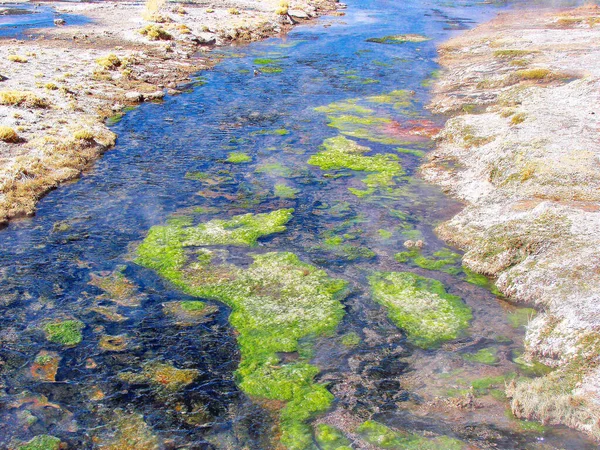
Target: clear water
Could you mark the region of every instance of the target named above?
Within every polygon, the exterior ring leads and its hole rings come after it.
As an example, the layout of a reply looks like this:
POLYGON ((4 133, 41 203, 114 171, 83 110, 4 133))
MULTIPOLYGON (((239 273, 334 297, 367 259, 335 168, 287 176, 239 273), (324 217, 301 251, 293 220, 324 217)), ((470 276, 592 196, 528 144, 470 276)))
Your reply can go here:
POLYGON ((0 39, 5 38, 15 38, 22 39, 26 38, 32 29, 55 27, 54 20, 60 18, 66 21, 66 25, 82 25, 90 22, 90 19, 84 16, 69 14, 60 14, 55 11, 53 7, 47 4, 13 3, 4 3, 0 5, 0 39))
MULTIPOLYGON (((227 322, 228 308, 213 301, 220 311, 212 320, 189 327, 177 327, 163 314, 162 303, 187 298, 150 271, 131 263, 131 251, 152 227, 174 215, 194 212, 196 222, 293 206, 296 211, 287 232, 262 240, 258 250, 294 251, 300 258, 352 283, 353 292, 346 300, 347 314, 339 330, 339 336, 354 330, 363 340, 356 348, 347 349, 336 338, 319 341, 314 361, 336 399, 331 412, 316 419, 344 427, 344 420, 360 422, 370 418, 402 430, 441 434, 463 439, 478 448, 597 448, 585 436, 561 427, 530 431, 506 414, 507 402, 483 395, 478 408, 459 408, 432 401, 465 388, 472 379, 521 371, 512 361, 522 346, 523 328, 512 328, 506 314, 515 308, 491 294, 488 290, 465 282, 463 276, 431 271, 393 260, 407 239, 424 239, 428 254, 445 246, 433 235, 434 226, 457 212, 461 205, 414 177, 420 156, 395 151, 398 146, 357 139, 375 152, 398 154, 405 172, 396 194, 356 198, 347 187, 362 187, 360 172, 334 179, 306 162, 326 138, 339 134, 315 108, 348 99, 362 99, 400 89, 415 91, 413 106, 399 110, 388 104, 371 104, 378 116, 394 120, 391 135, 407 140, 402 147, 425 152, 433 146, 429 140, 403 132, 415 125, 442 126, 443 118, 430 116, 424 109, 429 94, 426 81, 436 69, 436 45, 460 31, 493 16, 503 6, 464 2, 366 0, 352 1, 345 17, 327 17, 296 29, 286 37, 222 51, 223 61, 210 71, 198 75, 188 93, 130 111, 113 129, 119 136, 117 146, 79 180, 44 197, 34 218, 14 222, 0 233, 0 337, 1 347, 0 448, 45 432, 59 437, 73 448, 94 448, 109 438, 123 415, 139 412, 165 448, 267 448, 273 421, 266 411, 238 390, 233 375, 239 359, 234 332, 227 322), (474 319, 467 335, 442 349, 425 351, 412 347, 369 296, 366 277, 373 270, 411 271, 443 281, 451 293, 461 296, 473 309, 474 319), (201 376, 183 390, 160 396, 150 385, 129 385, 117 377, 121 372, 138 369, 147 361, 166 361, 178 367, 200 369, 201 376), (107 275, 119 269, 135 286, 140 306, 114 305, 99 288, 90 284, 93 276, 107 275), (48 319, 74 317, 84 322, 83 343, 67 350, 47 341, 40 327, 48 319), (56 351, 62 357, 55 382, 34 380, 29 370, 40 350, 56 351), (335 230, 352 235, 348 245, 370 249, 374 256, 355 259, 322 243, 335 230), (366 42, 367 38, 415 32, 433 38, 418 44, 388 45, 366 42), (465 360, 461 355, 484 348, 495 349, 499 361, 491 367, 465 360), (119 352, 102 350, 98 344, 103 335, 128 335, 128 348, 119 352), (297 199, 283 199, 273 195, 274 184, 282 182, 298 190, 297 199), (230 151, 244 151, 253 158, 249 164, 224 163, 230 151), (112 322, 93 310, 97 306, 109 306, 127 320, 112 322), (282 72, 267 74, 256 58, 273 59, 282 72), (210 181, 185 178, 187 172, 208 172, 210 181), (189 416, 202 410, 202 420, 191 423, 189 416), (403 221, 389 211, 403 211, 403 221)), ((238 249, 234 255, 244 264, 247 255, 238 249)), ((355 448, 371 448, 357 439, 355 448)))

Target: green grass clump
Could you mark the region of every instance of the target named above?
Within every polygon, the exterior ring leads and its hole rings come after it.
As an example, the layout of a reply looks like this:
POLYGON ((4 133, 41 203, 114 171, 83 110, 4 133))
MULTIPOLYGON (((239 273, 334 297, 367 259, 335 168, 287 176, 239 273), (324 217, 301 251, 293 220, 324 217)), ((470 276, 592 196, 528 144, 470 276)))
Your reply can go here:
POLYGON ((357 430, 358 433, 366 442, 379 448, 388 449, 419 450, 460 450, 465 448, 465 444, 458 440, 447 436, 440 436, 433 438, 427 438, 415 433, 395 431, 380 423, 369 420, 360 425, 357 430))
POLYGON ((250 162, 252 159, 249 155, 243 152, 232 152, 228 154, 226 161, 227 162, 236 164, 250 162))
POLYGON ((236 376, 239 387, 251 397, 281 401, 286 405, 279 411, 282 444, 289 448, 298 449, 309 448, 312 443, 312 433, 306 422, 310 417, 329 408, 333 397, 323 385, 314 382, 314 378, 320 371, 300 352, 300 358, 288 363, 282 363, 279 353, 300 351, 302 338, 332 334, 344 313, 340 300, 347 284, 343 281, 332 279, 323 271, 302 262, 292 253, 269 253, 252 255, 254 262, 246 269, 226 262, 226 251, 198 247, 220 245, 254 246, 259 237, 283 231, 294 210, 288 209, 265 214, 237 216, 229 220, 214 220, 195 226, 172 225, 153 227, 144 241, 138 248, 136 263, 154 270, 189 295, 221 301, 231 307, 230 323, 238 332, 241 360, 236 376))
POLYGON ((82 334, 81 330, 84 328, 84 324, 78 320, 63 320, 65 321, 54 322, 44 325, 43 329, 46 334, 46 337, 48 341, 66 346, 73 346, 79 344, 82 340, 82 334))
POLYGON ((19 142, 19 137, 15 130, 13 128, 5 126, 0 126, 0 141, 8 143, 15 143, 19 142))
POLYGON ((315 435, 316 440, 321 450, 351 450, 351 443, 340 430, 332 426, 325 424, 320 424, 316 426, 315 435))
POLYGON ((364 153, 370 152, 370 148, 359 145, 355 142, 343 136, 338 136, 332 138, 326 139, 321 147, 321 151, 309 158, 308 164, 317 166, 324 170, 336 170, 347 169, 357 171, 372 172, 361 181, 370 189, 366 190, 371 193, 377 187, 387 187, 395 185, 394 178, 400 176, 404 173, 396 155, 388 154, 378 154, 371 156, 365 156, 364 153))
POLYGON ((299 190, 282 183, 277 183, 274 188, 274 195, 277 197, 289 199, 295 199, 299 191, 299 190))
POLYGON ((431 38, 416 34, 401 34, 399 35, 394 35, 386 36, 379 38, 371 38, 367 39, 367 42, 386 44, 394 44, 415 43, 419 43, 427 41, 431 39, 431 38))
POLYGON ((53 436, 47 435, 37 435, 27 443, 22 445, 18 446, 18 450, 58 450, 61 444, 61 440, 53 436))
POLYGON ((464 359, 471 362, 475 362, 483 364, 492 365, 496 364, 499 361, 497 355, 496 356, 497 350, 494 348, 485 348, 481 349, 475 353, 466 354, 462 355, 464 359))
POLYGON ((472 317, 470 308, 458 297, 447 293, 443 285, 439 281, 423 277, 407 272, 378 272, 369 277, 370 284, 374 300, 388 309, 388 316, 397 326, 405 331, 410 342, 422 348, 429 348, 434 347, 445 341, 457 338, 462 331, 467 328, 472 317))

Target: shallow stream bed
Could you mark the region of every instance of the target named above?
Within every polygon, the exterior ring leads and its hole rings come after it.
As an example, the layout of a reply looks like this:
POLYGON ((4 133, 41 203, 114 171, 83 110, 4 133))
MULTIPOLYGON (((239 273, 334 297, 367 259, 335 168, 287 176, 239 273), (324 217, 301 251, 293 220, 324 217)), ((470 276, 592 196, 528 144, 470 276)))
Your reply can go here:
POLYGON ((525 326, 534 310, 514 306, 495 295, 488 280, 461 269, 459 252, 436 239, 432 229, 462 207, 414 175, 444 119, 427 114, 428 89, 436 76, 436 44, 498 12, 500 6, 458 2, 366 0, 351 1, 344 17, 328 17, 297 28, 285 38, 224 50, 222 63, 193 79, 189 93, 142 106, 112 121, 118 144, 78 182, 62 187, 41 200, 36 217, 15 222, 0 232, 0 339, 1 345, 0 448, 18 448, 34 438, 54 449, 59 439, 71 448, 267 449, 272 448, 412 448, 593 449, 596 445, 570 429, 520 421, 511 416, 503 387, 515 377, 539 375, 548 368, 519 360, 525 326), (283 326, 271 314, 269 324, 251 323, 265 311, 248 299, 272 300, 272 309, 291 319, 283 326), (424 319, 428 308, 412 301, 425 291, 423 303, 440 301, 447 314, 424 319), (397 311, 389 301, 407 296, 397 311), (323 314, 323 319, 301 315, 306 311, 323 314), (304 334, 297 331, 310 321, 313 327, 304 334), (321 400, 304 401, 313 394, 321 400))

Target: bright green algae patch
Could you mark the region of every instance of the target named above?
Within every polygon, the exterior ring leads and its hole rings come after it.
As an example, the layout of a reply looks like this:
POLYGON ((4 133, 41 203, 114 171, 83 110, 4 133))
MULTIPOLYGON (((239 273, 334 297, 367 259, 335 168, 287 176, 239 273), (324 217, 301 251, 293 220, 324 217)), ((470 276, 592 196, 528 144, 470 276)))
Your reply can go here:
POLYGON ((423 277, 407 272, 378 272, 369 277, 372 293, 374 300, 388 309, 388 316, 397 326, 405 331, 409 339, 413 344, 423 348, 431 348, 443 342, 457 338, 462 331, 467 328, 472 317, 470 308, 458 297, 447 293, 442 283, 436 280, 423 277))
POLYGON ((73 346, 79 344, 82 340, 82 334, 81 330, 84 328, 84 324, 78 320, 63 320, 65 321, 54 322, 46 324, 43 328, 48 341, 65 346, 73 346))
POLYGON ((238 332, 241 360, 237 373, 239 387, 250 396, 284 402, 285 406, 280 411, 281 443, 289 449, 308 449, 312 444, 312 432, 305 422, 314 414, 328 409, 333 397, 323 385, 313 382, 320 369, 308 363, 306 352, 299 352, 299 358, 289 363, 282 363, 279 354, 299 351, 303 338, 332 334, 345 312, 340 301, 346 286, 344 281, 332 279, 323 271, 300 261, 295 254, 275 252, 251 255, 255 261, 246 269, 226 262, 228 252, 223 249, 209 249, 196 247, 222 245, 254 246, 259 237, 283 231, 287 222, 291 219, 293 210, 287 209, 264 214, 236 216, 229 220, 214 220, 194 226, 170 225, 153 227, 138 249, 137 263, 156 271, 188 294, 221 301, 233 308, 229 320, 238 332))
POLYGON ((440 436, 432 438, 428 438, 415 433, 395 431, 388 427, 375 421, 369 420, 360 425, 357 430, 358 434, 367 442, 375 447, 384 449, 413 450, 460 450, 465 448, 465 444, 459 440, 445 436, 440 436))
POLYGON ((38 435, 32 439, 27 443, 19 446, 17 450, 58 450, 61 444, 61 440, 53 436, 47 435, 38 435))
POLYGON ((321 151, 309 158, 308 164, 317 166, 324 170, 336 170, 347 169, 355 171, 372 172, 362 180, 367 187, 366 191, 350 189, 354 194, 366 193, 373 193, 377 187, 390 187, 396 184, 394 178, 403 175, 403 170, 396 155, 390 154, 377 154, 369 157, 363 154, 372 151, 369 147, 362 146, 342 135, 324 140, 321 151))
POLYGON ((352 450, 351 443, 340 430, 332 426, 325 424, 320 424, 316 426, 315 434, 316 440, 321 450, 352 450))
POLYGON ((228 154, 228 159, 227 157, 226 162, 237 164, 242 163, 250 162, 252 159, 249 155, 243 152, 232 152, 228 154))

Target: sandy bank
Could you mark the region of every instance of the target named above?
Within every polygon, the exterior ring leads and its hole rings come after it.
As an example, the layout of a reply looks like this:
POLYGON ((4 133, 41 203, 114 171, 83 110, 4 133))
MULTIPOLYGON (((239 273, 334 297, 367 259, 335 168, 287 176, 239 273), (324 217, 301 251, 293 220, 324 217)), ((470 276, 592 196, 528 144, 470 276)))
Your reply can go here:
POLYGON ((567 11, 520 11, 503 15, 447 43, 440 48, 440 60, 444 70, 435 88, 432 110, 453 115, 438 138, 438 146, 422 169, 423 176, 466 202, 465 210, 437 229, 441 237, 466 250, 463 263, 471 269, 497 278, 497 287, 506 295, 516 301, 535 304, 542 311, 528 325, 525 357, 529 362, 540 361, 555 368, 549 375, 532 380, 517 381, 507 388, 513 411, 519 417, 563 424, 582 430, 600 440, 600 370, 598 366, 600 345, 600 139, 600 10, 596 6, 567 11))
POLYGON ((58 12, 88 16, 93 22, 84 26, 63 26, 40 30, 35 40, 0 40, 0 171, 0 224, 6 223, 9 219, 32 214, 40 197, 63 182, 76 178, 86 167, 114 144, 116 136, 105 126, 105 119, 123 110, 125 106, 145 101, 160 100, 167 89, 174 89, 181 83, 187 81, 190 74, 211 67, 217 60, 210 57, 209 48, 233 42, 249 42, 285 32, 294 24, 331 12, 339 5, 333 0, 294 0, 290 2, 277 0, 231 0, 223 2, 168 3, 160 8, 152 0, 150 10, 142 3, 118 2, 80 3, 52 2, 58 12))

